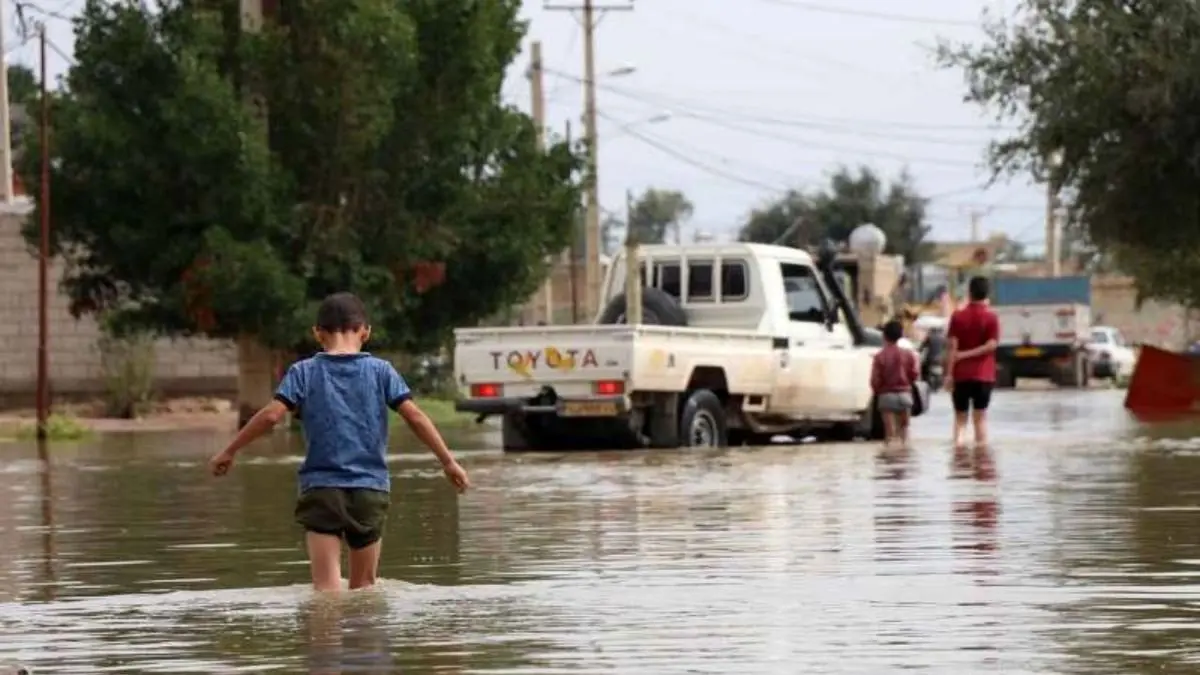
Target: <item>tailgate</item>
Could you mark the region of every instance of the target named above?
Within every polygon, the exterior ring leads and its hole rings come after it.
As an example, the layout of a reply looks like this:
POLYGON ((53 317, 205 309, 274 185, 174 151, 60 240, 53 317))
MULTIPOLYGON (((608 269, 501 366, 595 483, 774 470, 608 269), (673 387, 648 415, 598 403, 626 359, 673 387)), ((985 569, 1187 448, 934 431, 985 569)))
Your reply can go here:
POLYGON ((1039 304, 1041 305, 1003 306, 995 308, 1001 329, 999 342, 1001 346, 1034 345, 1062 345, 1086 342, 1090 334, 1090 308, 1084 305, 1070 304, 1039 304))
POLYGON ((626 325, 481 329, 460 329, 455 331, 455 378, 462 397, 473 397, 472 390, 479 385, 491 385, 501 390, 489 396, 526 398, 536 396, 544 386, 552 386, 561 397, 592 395, 596 382, 618 380, 624 383, 630 370, 634 331, 626 325))

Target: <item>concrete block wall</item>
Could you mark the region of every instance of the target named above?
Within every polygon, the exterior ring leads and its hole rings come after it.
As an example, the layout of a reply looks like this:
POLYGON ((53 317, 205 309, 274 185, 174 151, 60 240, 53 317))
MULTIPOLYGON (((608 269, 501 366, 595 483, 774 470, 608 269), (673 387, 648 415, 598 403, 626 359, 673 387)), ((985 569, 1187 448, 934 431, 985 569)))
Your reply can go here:
MULTIPOLYGON (((0 207, 0 396, 9 401, 22 401, 33 396, 36 384, 36 355, 38 330, 37 263, 19 232, 28 208, 0 207)), ((49 299, 49 360, 52 391, 56 397, 94 393, 103 390, 103 381, 98 341, 100 333, 97 323, 87 316, 76 321, 69 313, 67 297, 56 291, 63 267, 56 261, 50 269, 49 278, 54 291, 49 299)), ((208 340, 162 340, 155 344, 157 387, 166 394, 224 394, 236 391, 237 363, 233 343, 208 340)))
POLYGON ((1131 278, 1107 275, 1092 278, 1092 313, 1094 322, 1118 328, 1128 341, 1173 350, 1183 349, 1194 335, 1194 320, 1182 306, 1150 300, 1138 307, 1136 286, 1131 278))

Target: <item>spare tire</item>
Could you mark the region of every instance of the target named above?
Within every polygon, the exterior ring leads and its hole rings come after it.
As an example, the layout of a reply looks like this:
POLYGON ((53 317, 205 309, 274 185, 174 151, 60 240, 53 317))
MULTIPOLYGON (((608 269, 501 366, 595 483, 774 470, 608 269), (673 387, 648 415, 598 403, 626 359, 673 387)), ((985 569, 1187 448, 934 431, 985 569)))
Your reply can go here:
MULTIPOLYGON (((669 294, 657 288, 647 287, 642 289, 642 314, 643 324, 683 327, 688 325, 687 315, 677 300, 669 294)), ((602 313, 599 320, 599 324, 615 324, 626 323, 626 296, 622 293, 611 300, 602 313)))

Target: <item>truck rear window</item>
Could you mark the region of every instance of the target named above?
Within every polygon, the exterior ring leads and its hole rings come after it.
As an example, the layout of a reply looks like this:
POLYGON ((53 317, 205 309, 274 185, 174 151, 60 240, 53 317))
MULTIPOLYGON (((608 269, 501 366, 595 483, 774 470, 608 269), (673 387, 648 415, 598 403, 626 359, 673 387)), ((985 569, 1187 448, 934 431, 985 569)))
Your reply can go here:
POLYGON ((749 294, 748 281, 748 265, 743 261, 723 261, 721 267, 721 302, 741 301, 747 298, 749 294))

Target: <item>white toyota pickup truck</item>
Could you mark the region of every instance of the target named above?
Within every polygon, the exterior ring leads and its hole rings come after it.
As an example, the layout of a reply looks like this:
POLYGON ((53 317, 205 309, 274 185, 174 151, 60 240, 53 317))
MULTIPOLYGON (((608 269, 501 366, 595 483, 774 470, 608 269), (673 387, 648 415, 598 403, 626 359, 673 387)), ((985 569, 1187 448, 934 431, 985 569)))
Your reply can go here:
MULTIPOLYGON (((767 442, 773 435, 822 436, 833 439, 880 438, 882 433, 869 382, 872 359, 882 342, 878 331, 864 328, 832 270, 833 255, 823 255, 820 267, 805 251, 787 247, 737 243, 644 246, 637 249, 642 281, 642 324, 625 325, 625 254, 616 257, 604 283, 605 306, 594 325, 456 329, 455 376, 459 389, 458 410, 485 416, 502 415, 505 450, 612 447, 616 444, 659 447, 711 447, 767 442)), ((927 389, 920 389, 918 412, 928 404, 927 389)))

